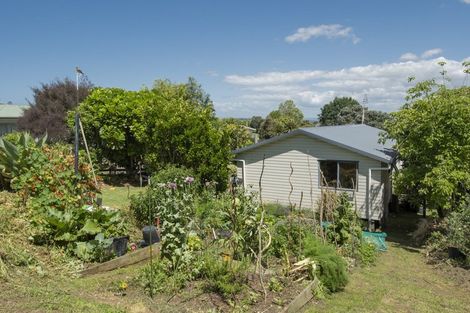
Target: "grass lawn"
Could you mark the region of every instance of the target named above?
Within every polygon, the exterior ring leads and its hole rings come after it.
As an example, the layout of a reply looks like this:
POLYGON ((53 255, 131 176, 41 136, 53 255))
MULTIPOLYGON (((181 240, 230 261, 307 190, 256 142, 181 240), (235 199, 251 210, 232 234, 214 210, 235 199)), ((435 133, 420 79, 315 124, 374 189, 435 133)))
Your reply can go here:
POLYGON ((129 206, 130 202, 129 196, 136 194, 144 191, 147 187, 140 187, 128 186, 130 187, 122 186, 115 186, 107 185, 102 188, 103 205, 107 206, 121 209, 125 209, 129 206))
POLYGON ((393 220, 390 226, 388 242, 389 249, 386 253, 382 253, 375 266, 357 270, 350 276, 349 283, 343 292, 336 293, 324 300, 312 305, 307 311, 308 313, 321 312, 433 312, 470 312, 470 273, 466 270, 445 265, 440 268, 427 264, 421 250, 409 244, 410 240, 409 235, 413 225, 409 223, 410 219, 401 218, 393 220))

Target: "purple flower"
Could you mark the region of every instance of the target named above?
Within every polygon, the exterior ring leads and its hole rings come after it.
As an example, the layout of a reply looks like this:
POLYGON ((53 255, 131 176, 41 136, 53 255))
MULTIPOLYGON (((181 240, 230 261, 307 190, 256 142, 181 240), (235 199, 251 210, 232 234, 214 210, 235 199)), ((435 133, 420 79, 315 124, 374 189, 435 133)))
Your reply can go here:
POLYGON ((194 182, 194 178, 189 176, 187 177, 186 177, 184 181, 186 181, 184 182, 190 184, 194 182))
POLYGON ((173 182, 171 182, 167 184, 167 187, 174 190, 177 188, 177 184, 173 182))

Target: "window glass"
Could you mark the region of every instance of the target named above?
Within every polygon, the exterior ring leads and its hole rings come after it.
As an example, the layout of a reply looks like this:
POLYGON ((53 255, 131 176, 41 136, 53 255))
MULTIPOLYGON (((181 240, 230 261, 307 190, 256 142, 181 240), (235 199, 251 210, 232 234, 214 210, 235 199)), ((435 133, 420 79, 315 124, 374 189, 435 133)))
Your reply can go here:
POLYGON ((357 186, 356 178, 357 163, 349 162, 339 162, 339 188, 351 189, 355 189, 357 186))
POLYGON ((337 162, 335 161, 320 161, 320 167, 321 173, 324 175, 320 175, 320 179, 321 183, 322 186, 335 187, 337 186, 337 162))

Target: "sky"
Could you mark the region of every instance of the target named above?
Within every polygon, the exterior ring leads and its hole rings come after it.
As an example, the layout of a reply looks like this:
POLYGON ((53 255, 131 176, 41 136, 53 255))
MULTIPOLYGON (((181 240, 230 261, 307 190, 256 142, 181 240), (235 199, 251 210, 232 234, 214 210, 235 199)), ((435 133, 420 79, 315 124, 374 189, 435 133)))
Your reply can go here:
POLYGON ((291 1, 232 1, 186 0, 158 1, 80 0, 0 1, 0 102, 26 103, 33 100, 31 88, 65 77, 75 79, 74 69, 78 65, 95 86, 118 87, 133 90, 151 86, 156 79, 168 79, 174 82, 185 82, 189 76, 193 76, 212 97, 218 117, 248 117, 267 114, 285 100, 293 99, 308 118, 316 117, 321 107, 335 97, 349 96, 366 103, 369 108, 388 112, 398 110, 403 103, 406 90, 410 87, 407 78, 414 75, 418 80, 439 78, 440 67, 436 63, 443 60, 452 86, 468 85, 470 78, 464 76, 461 63, 470 58, 470 0, 431 0, 291 1))

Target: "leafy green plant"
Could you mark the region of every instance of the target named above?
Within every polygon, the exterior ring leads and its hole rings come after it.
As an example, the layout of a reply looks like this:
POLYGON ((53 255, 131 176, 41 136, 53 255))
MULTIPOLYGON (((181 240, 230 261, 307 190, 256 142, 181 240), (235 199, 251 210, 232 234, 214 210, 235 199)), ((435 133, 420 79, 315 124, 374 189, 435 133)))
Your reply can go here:
POLYGON ((14 177, 11 182, 12 187, 17 191, 30 211, 31 228, 31 235, 35 243, 63 246, 70 252, 87 261, 104 260, 110 256, 105 250, 109 247, 111 237, 124 235, 127 231, 127 225, 118 211, 107 210, 93 206, 94 198, 98 190, 93 179, 88 165, 80 164, 78 176, 74 173, 73 156, 69 148, 63 145, 45 146, 30 145, 20 151, 18 160, 19 168, 18 176, 14 177))
POLYGON ((334 292, 341 290, 345 287, 348 281, 347 274, 347 265, 343 258, 338 254, 333 246, 323 243, 321 239, 310 233, 307 233, 304 242, 303 253, 305 257, 309 257, 317 262, 319 266, 318 266, 316 275, 329 291, 334 292))
POLYGON ((4 137, 0 137, 0 172, 1 184, 5 187, 10 187, 11 179, 18 176, 23 168, 24 164, 21 163, 22 153, 30 147, 42 147, 45 143, 47 139, 47 134, 41 138, 36 140, 31 137, 28 133, 15 133, 17 134, 8 137, 11 141, 8 140, 4 137))
POLYGON ((218 293, 227 299, 233 298, 234 296, 242 291, 247 281, 247 273, 248 263, 245 261, 226 261, 216 254, 211 254, 213 255, 206 254, 203 262, 202 275, 205 279, 204 287, 206 290, 218 293))
POLYGON ((188 249, 187 242, 192 226, 192 222, 195 214, 194 203, 194 196, 191 190, 192 181, 185 178, 181 179, 185 181, 169 182, 165 183, 153 182, 146 192, 138 195, 131 198, 131 208, 137 220, 142 224, 148 223, 149 220, 152 221, 157 217, 161 222, 162 256, 171 260, 174 269, 178 268, 183 260, 189 261, 189 256, 186 250, 188 249))

